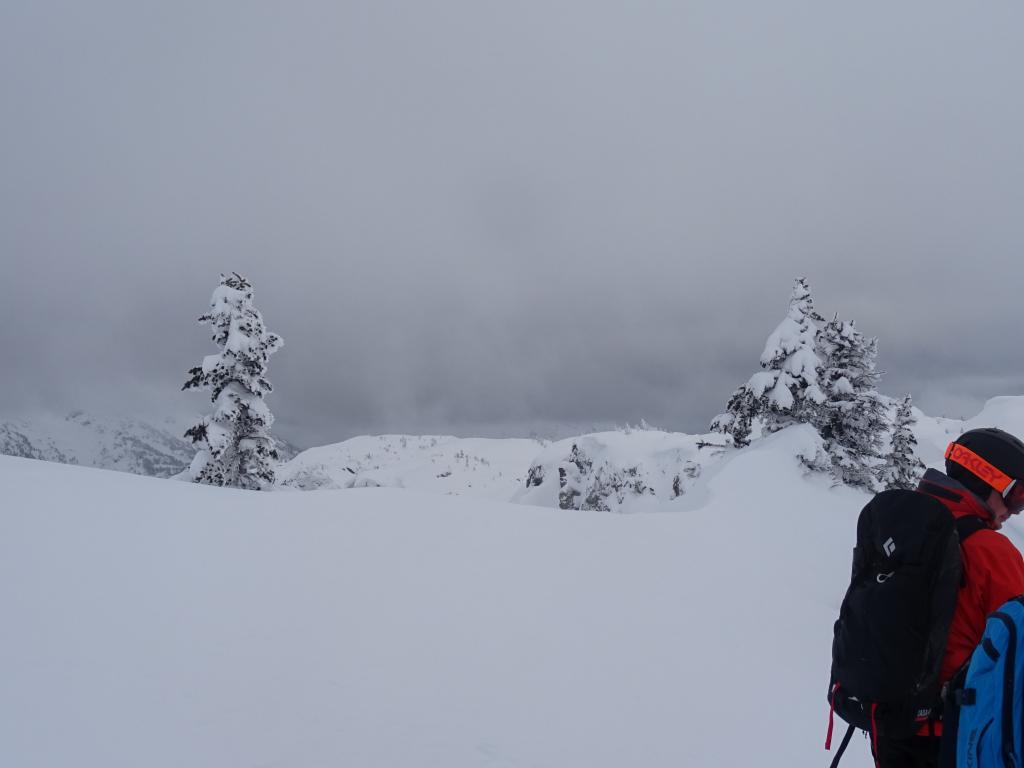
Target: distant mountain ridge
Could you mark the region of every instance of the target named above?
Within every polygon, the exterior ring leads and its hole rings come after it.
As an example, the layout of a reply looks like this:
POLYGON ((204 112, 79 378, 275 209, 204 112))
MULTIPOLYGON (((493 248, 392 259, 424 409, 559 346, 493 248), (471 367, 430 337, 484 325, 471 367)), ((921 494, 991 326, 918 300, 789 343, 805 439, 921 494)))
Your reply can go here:
MULTIPOLYGON (((195 448, 183 436, 188 425, 183 420, 169 418, 159 422, 151 422, 140 418, 121 416, 112 417, 76 411, 66 416, 40 415, 20 419, 0 420, 0 454, 113 470, 158 477, 170 477, 186 468, 195 454, 195 448)), ((283 461, 291 458, 299 451, 287 441, 278 441, 283 461)))
MULTIPOLYGON (((277 486, 283 490, 302 490, 391 487, 549 506, 623 510, 646 507, 654 499, 669 501, 685 494, 693 504, 714 468, 725 455, 720 436, 671 433, 646 426, 579 435, 555 441, 527 438, 464 438, 423 435, 367 435, 302 451, 275 434, 282 462, 277 471, 277 486), (567 472, 563 484, 560 471, 567 472)), ((78 412, 62 417, 52 415, 0 421, 0 454, 163 477, 173 476, 190 464, 195 450, 183 436, 192 419, 167 419, 155 422, 133 417, 108 417, 78 412)), ((946 444, 967 429, 994 425, 1024 436, 1024 395, 989 399, 980 413, 966 420, 932 417, 915 408, 917 454, 927 466, 942 468, 946 444)))

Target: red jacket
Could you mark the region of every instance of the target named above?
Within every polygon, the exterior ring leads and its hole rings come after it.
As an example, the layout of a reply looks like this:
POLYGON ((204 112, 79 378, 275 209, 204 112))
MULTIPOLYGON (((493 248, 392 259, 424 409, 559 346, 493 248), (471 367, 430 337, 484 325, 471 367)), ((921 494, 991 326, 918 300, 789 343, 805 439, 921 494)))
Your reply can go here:
MULTIPOLYGON (((1008 600, 1024 593, 1024 558, 1007 537, 989 527, 976 532, 964 541, 961 548, 965 584, 959 592, 940 675, 943 682, 948 681, 969 658, 982 636, 987 616, 1008 600)), ((957 519, 971 514, 989 522, 992 514, 982 500, 951 478, 935 470, 928 470, 917 489, 941 501, 957 519)))

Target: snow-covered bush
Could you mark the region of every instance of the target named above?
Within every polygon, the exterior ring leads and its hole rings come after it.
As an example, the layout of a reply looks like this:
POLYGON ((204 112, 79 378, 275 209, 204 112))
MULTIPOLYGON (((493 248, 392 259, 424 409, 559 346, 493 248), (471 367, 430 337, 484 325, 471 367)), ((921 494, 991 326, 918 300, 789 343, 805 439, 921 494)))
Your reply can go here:
POLYGON ((596 467, 584 451, 574 444, 567 460, 559 465, 559 508, 564 509, 576 509, 606 511, 621 507, 628 497, 639 497, 653 494, 653 490, 645 484, 638 465, 619 469, 606 460, 600 461, 596 467))
POLYGON ((334 475, 338 473, 324 463, 307 463, 292 469, 282 475, 280 471, 276 473, 276 484, 281 487, 304 491, 346 488, 351 487, 356 474, 351 469, 346 467, 341 470, 349 475, 347 484, 339 484, 334 475))
POLYGON ((571 509, 623 512, 637 511, 658 500, 667 501, 684 495, 696 485, 704 469, 723 455, 726 446, 722 436, 695 436, 651 430, 632 430, 591 434, 564 440, 547 447, 530 465, 524 482, 512 500, 522 503, 571 509))
POLYGON ((189 378, 181 389, 203 388, 210 389, 214 412, 184 433, 199 448, 187 472, 193 482, 260 490, 274 484, 274 466, 278 455, 269 431, 274 419, 263 398, 273 389, 266 377, 267 358, 282 346, 282 338, 266 330, 260 312, 254 307, 252 285, 237 273, 223 275, 211 299, 211 311, 199 318, 199 322, 211 325, 213 342, 221 348, 219 353, 205 357, 201 365, 190 369, 189 378))
POLYGON ((760 359, 761 371, 755 374, 731 396, 725 412, 712 421, 711 429, 731 436, 736 447, 749 444, 753 421, 762 420, 764 433, 772 433, 795 423, 812 423, 825 398, 820 385, 819 374, 822 363, 817 353, 816 340, 822 317, 815 311, 809 287, 804 278, 798 278, 794 286, 787 315, 769 336, 760 359))

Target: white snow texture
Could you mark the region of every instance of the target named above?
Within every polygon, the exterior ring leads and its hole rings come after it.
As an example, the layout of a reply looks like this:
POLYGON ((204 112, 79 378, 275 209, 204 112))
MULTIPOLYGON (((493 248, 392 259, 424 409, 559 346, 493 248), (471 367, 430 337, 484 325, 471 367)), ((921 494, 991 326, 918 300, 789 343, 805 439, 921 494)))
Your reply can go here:
MULTIPOLYGON (((856 515, 868 495, 806 472, 801 461, 821 448, 814 428, 796 424, 740 450, 729 449, 689 477, 676 498, 660 468, 704 454, 698 438, 648 431, 578 441, 594 463, 644 467, 643 514, 622 515, 558 507, 553 487, 523 485, 519 497, 545 507, 486 499, 412 490, 456 477, 484 496, 505 494, 512 467, 473 460, 483 454, 518 461, 539 446, 479 443, 474 451, 405 439, 411 457, 374 471, 409 487, 261 494, 0 456, 0 609, 5 629, 0 639, 0 766, 155 768, 247 766, 545 766, 777 766, 818 768, 829 758, 822 749, 832 625, 847 582, 856 515)), ((1024 433, 1024 399, 1000 397, 968 423, 918 416, 916 436, 927 464, 940 465, 943 445, 967 426, 992 425, 1024 433)), ((556 468, 567 459, 565 444, 543 446, 522 467, 556 468)), ((317 459, 333 477, 331 454, 350 455, 338 446, 304 454, 298 464, 317 459)), ((865 742, 855 738, 846 762, 869 765, 865 742)), ((378 441, 401 450, 401 437, 378 441)), ((1006 530, 1019 543, 1016 518, 1006 530)))

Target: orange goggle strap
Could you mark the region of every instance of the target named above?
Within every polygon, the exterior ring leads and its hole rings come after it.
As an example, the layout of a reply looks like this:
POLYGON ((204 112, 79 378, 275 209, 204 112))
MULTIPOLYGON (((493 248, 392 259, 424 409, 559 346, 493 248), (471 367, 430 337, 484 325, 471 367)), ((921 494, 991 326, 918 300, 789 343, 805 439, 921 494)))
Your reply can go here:
POLYGON ((1015 484, 1015 480, 1007 475, 974 452, 962 445, 951 441, 945 453, 945 458, 963 467, 981 479, 1005 497, 1015 484))

